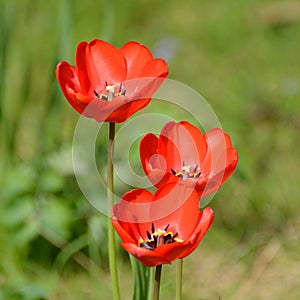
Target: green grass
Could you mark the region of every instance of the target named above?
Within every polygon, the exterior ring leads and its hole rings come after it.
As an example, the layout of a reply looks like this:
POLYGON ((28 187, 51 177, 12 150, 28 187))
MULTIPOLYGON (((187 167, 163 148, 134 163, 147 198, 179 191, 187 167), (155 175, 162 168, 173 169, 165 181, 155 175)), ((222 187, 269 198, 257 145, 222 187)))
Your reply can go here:
MULTIPOLYGON (((211 203, 215 211, 215 221, 211 230, 195 252, 186 261, 184 268, 184 299, 299 299, 300 295, 300 233, 299 193, 300 95, 300 7, 295 1, 222 0, 160 1, 84 1, 0 0, 0 7, 0 169, 0 299, 24 300, 45 299, 110 299, 105 226, 106 220, 92 208, 81 193, 74 178, 71 161, 72 137, 79 116, 69 105, 60 92, 54 74, 56 64, 62 59, 74 63, 76 45, 81 41, 102 38, 120 46, 130 40, 137 40, 155 51, 158 41, 168 36, 177 46, 169 62, 170 78, 183 82, 203 95, 215 111, 225 131, 229 132, 239 153, 239 164, 234 176, 224 185, 211 203)), ((193 121, 188 114, 175 107, 153 101, 142 113, 155 112, 193 121)), ((118 254, 121 265, 123 299, 130 299, 131 291, 130 269, 127 256, 121 249, 118 254)), ((174 289, 175 266, 165 266, 162 275, 162 299, 172 299, 174 289)), ((105 136, 98 138, 99 167, 105 160, 105 136)), ((130 153, 134 169, 139 170, 138 156, 130 153)), ((128 187, 121 184, 118 193, 122 194, 128 187)))

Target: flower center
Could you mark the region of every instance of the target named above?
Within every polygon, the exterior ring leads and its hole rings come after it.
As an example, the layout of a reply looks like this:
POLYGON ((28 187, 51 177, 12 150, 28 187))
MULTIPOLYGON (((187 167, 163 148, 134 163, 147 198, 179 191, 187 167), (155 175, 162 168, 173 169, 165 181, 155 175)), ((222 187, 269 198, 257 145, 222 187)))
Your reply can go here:
POLYGON ((178 234, 178 232, 174 234, 170 231, 167 231, 170 224, 166 226, 163 230, 161 229, 155 230, 154 224, 152 222, 151 233, 148 231, 146 231, 148 239, 146 240, 140 238, 138 243, 139 247, 145 248, 149 250, 153 250, 158 247, 165 244, 170 244, 176 242, 183 242, 181 239, 177 238, 178 234))
POLYGON ((97 93, 94 89, 94 93, 96 97, 102 100, 109 101, 113 100, 115 97, 124 96, 125 96, 127 90, 123 89, 123 85, 122 83, 115 85, 108 85, 106 81, 105 83, 106 85, 105 90, 100 93, 97 93))
POLYGON ((177 172, 173 169, 171 169, 171 173, 176 176, 182 179, 198 179, 201 174, 199 166, 197 164, 195 167, 189 166, 185 166, 184 162, 183 161, 183 165, 181 170, 177 172))

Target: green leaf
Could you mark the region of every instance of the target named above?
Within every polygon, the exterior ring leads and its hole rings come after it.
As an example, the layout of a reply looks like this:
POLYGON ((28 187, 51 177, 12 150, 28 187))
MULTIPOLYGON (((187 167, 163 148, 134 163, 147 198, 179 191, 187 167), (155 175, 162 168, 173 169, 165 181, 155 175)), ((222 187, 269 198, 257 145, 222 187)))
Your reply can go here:
POLYGON ((130 254, 130 258, 132 269, 134 283, 133 281, 133 289, 134 293, 133 294, 133 300, 143 300, 147 299, 148 291, 149 286, 148 285, 150 273, 150 268, 144 265, 132 256, 130 254))
POLYGON ((71 257, 78 252, 83 248, 87 246, 89 242, 89 239, 87 234, 84 234, 82 235, 65 246, 62 250, 57 257, 55 263, 53 264, 57 265, 58 268, 62 268, 71 257))
POLYGON ((39 188, 44 191, 55 192, 59 191, 64 188, 63 187, 64 181, 62 176, 57 173, 53 171, 47 170, 47 171, 41 174, 39 182, 39 188))
POLYGON ((45 205, 41 209, 40 216, 41 216, 40 220, 42 221, 42 225, 51 229, 52 231, 57 232, 65 239, 69 238, 70 234, 70 229, 72 218, 72 211, 66 204, 62 199, 52 198, 49 197, 49 199, 45 205))

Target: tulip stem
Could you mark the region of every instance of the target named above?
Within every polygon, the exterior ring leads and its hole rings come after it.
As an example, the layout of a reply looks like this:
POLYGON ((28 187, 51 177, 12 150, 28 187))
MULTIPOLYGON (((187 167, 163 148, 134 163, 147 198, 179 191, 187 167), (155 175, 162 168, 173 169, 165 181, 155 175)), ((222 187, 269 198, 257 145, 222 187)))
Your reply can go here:
POLYGON ((107 180, 107 195, 108 217, 108 241, 109 263, 112 283, 113 295, 113 300, 120 300, 119 286, 116 259, 115 235, 114 229, 111 220, 111 216, 112 210, 114 203, 114 191, 113 174, 114 172, 113 167, 114 147, 113 143, 115 135, 115 123, 109 123, 109 140, 108 145, 107 180))
POLYGON ((159 300, 159 296, 160 284, 161 277, 162 265, 158 265, 157 267, 156 265, 155 276, 154 284, 153 295, 153 300, 159 300))
POLYGON ((182 282, 183 264, 183 259, 178 259, 177 264, 176 284, 176 300, 182 300, 182 282))

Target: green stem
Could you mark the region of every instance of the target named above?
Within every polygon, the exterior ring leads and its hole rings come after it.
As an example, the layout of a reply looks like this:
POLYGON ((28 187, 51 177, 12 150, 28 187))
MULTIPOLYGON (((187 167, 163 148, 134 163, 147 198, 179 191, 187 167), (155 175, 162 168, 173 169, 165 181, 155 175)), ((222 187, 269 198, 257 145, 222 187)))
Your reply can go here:
POLYGON ((158 265, 157 267, 156 265, 155 276, 153 292, 153 298, 151 299, 155 300, 159 300, 159 296, 160 284, 161 277, 162 265, 158 265))
POLYGON ((178 259, 177 264, 176 284, 176 300, 181 300, 182 298, 182 282, 183 264, 183 259, 178 259))
POLYGON ((154 273, 155 269, 154 268, 150 268, 149 273, 148 287, 147 294, 147 300, 151 300, 153 295, 154 283, 154 273))
POLYGON ((110 269, 112 284, 113 294, 114 300, 120 300, 119 286, 116 259, 115 235, 114 229, 111 220, 111 214, 114 203, 114 195, 113 172, 113 166, 114 148, 113 144, 115 133, 115 123, 109 123, 109 133, 108 152, 107 175, 107 198, 108 214, 109 218, 108 219, 108 241, 109 261, 110 269))

